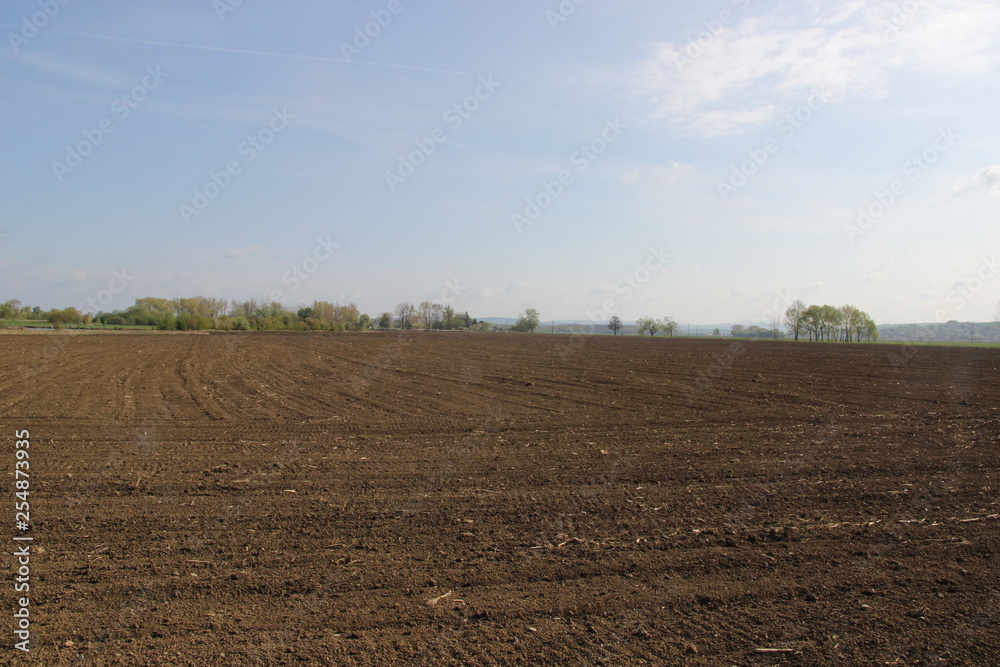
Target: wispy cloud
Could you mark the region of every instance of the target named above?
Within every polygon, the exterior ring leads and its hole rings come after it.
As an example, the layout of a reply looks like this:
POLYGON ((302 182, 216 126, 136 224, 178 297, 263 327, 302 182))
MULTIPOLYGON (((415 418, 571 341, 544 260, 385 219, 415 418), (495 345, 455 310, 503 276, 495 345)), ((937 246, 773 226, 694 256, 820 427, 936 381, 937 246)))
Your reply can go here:
POLYGON ((242 259, 248 255, 263 249, 263 246, 249 246, 242 248, 229 250, 226 254, 227 257, 233 259, 242 259))
POLYGON ((682 179, 694 173, 694 166, 672 159, 663 164, 638 167, 623 174, 619 179, 619 183, 624 186, 642 183, 651 183, 655 185, 662 185, 669 184, 682 179))
POLYGON ((17 56, 18 62, 43 71, 59 75, 100 88, 124 88, 122 75, 117 72, 112 72, 105 68, 96 68, 87 66, 80 63, 57 59, 34 53, 22 53, 17 56))
POLYGON ((884 278, 885 274, 883 270, 894 261, 890 258, 881 264, 873 271, 867 275, 862 279, 862 283, 874 283, 884 278))
POLYGON ((818 291, 822 289, 828 285, 828 283, 824 281, 820 281, 822 282, 817 282, 810 285, 804 290, 805 293, 809 293, 818 291))
POLYGON ((500 293, 502 295, 509 294, 517 292, 523 292, 527 286, 528 282, 518 280, 511 284, 500 293))
POLYGON ((956 181, 948 195, 948 198, 954 198, 977 192, 984 192, 991 195, 1000 195, 1000 164, 987 167, 981 170, 974 176, 956 181))
POLYGON ((734 21, 703 44, 655 43, 648 47, 648 57, 632 66, 624 76, 625 86, 643 103, 648 120, 689 136, 716 136, 736 134, 769 121, 805 102, 812 91, 823 90, 829 103, 860 96, 881 97, 888 94, 893 71, 905 68, 941 72, 956 76, 979 73, 996 61, 995 45, 1000 28, 1000 6, 986 0, 960 0, 943 7, 924 2, 907 21, 887 32, 883 7, 872 8, 870 2, 815 1, 781 7, 783 13, 734 21))
POLYGON ((390 68, 454 74, 464 74, 459 71, 424 67, 354 60, 349 61, 345 59, 311 55, 231 48, 205 45, 199 45, 134 38, 75 32, 62 32, 62 34, 101 40, 142 44, 148 45, 248 55, 315 61, 362 65, 372 67, 390 68))

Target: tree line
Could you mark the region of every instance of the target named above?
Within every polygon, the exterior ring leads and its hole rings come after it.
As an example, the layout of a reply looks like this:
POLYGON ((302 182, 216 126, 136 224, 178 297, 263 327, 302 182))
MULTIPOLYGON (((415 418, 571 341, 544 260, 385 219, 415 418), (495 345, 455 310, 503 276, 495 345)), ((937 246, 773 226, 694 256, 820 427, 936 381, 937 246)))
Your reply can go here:
POLYGON ((342 304, 319 300, 293 311, 276 302, 256 299, 232 300, 198 297, 173 299, 145 297, 134 300, 134 304, 122 310, 92 314, 73 308, 45 310, 24 305, 17 299, 0 304, 0 320, 16 320, 46 322, 56 327, 86 325, 149 327, 162 330, 212 330, 235 331, 266 330, 305 330, 358 331, 367 329, 414 328, 447 330, 470 329, 481 325, 477 320, 449 305, 425 301, 416 306, 408 302, 398 304, 394 312, 383 312, 374 318, 360 311, 355 303, 342 304))
MULTIPOLYGON (((435 301, 401 302, 391 311, 382 312, 374 318, 360 311, 355 303, 342 304, 319 300, 293 311, 274 301, 251 299, 242 301, 200 297, 172 299, 146 297, 136 299, 133 305, 123 310, 90 314, 75 308, 45 310, 25 305, 15 298, 0 305, 0 320, 46 321, 56 327, 95 324, 106 326, 142 326, 165 330, 307 330, 358 331, 368 329, 386 329, 467 330, 475 328, 486 331, 495 329, 489 322, 480 322, 450 305, 435 301)), ((799 299, 786 309, 784 322, 790 337, 806 337, 811 341, 838 341, 849 342, 876 341, 880 338, 877 326, 868 314, 853 306, 807 305, 799 299)), ((671 316, 660 318, 643 317, 636 320, 637 334, 654 336, 661 331, 671 338, 679 326, 671 316)), ((785 333, 776 328, 734 325, 730 333, 737 337, 782 338, 785 333)), ((530 308, 520 314, 509 330, 517 332, 534 332, 541 322, 537 309, 530 308)), ((616 336, 624 327, 619 317, 614 315, 607 325, 616 336)))
MULTIPOLYGON (((660 319, 644 317, 636 320, 637 332, 641 336, 648 332, 652 338, 656 333, 662 329, 666 335, 672 337, 678 326, 677 322, 669 316, 660 319)), ((611 328, 616 336, 618 330, 622 326, 620 321, 617 317, 613 317, 609 324, 609 328, 611 328)))
POLYGON ((807 306, 800 300, 796 300, 787 309, 785 315, 785 323, 790 333, 797 341, 801 335, 807 335, 810 341, 837 341, 848 342, 877 341, 879 337, 878 329, 873 319, 865 312, 851 305, 845 305, 838 308, 830 305, 813 305, 807 306))
MULTIPOLYGON (((785 320, 788 335, 799 341, 800 335, 812 341, 839 341, 846 342, 879 341, 878 327, 868 314, 851 305, 836 307, 828 305, 808 305, 797 299, 786 309, 785 320)), ((651 336, 662 330, 667 335, 672 336, 678 325, 672 317, 668 316, 660 319, 643 317, 636 320, 637 333, 641 336, 647 333, 651 336)), ((776 317, 770 328, 755 326, 733 325, 730 332, 733 337, 756 338, 784 338, 786 333, 777 327, 776 317)), ((618 316, 612 316, 607 326, 616 334, 625 327, 618 316)), ((721 331, 716 328, 713 332, 713 336, 721 336, 721 331)))

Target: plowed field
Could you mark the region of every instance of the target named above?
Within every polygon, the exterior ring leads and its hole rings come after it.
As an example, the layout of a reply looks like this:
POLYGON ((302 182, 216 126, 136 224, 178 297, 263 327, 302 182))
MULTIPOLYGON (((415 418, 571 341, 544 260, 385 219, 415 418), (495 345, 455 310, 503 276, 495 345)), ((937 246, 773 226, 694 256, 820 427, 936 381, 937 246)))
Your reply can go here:
POLYGON ((565 665, 1000 664, 1000 350, 700 340, 459 333, 269 334, 69 334, 0 335, 0 427, 9 535, 14 536, 14 431, 28 429, 31 443, 31 617, 35 649, 28 655, 13 649, 15 560, 10 539, 3 558, 3 664, 82 665, 565 665))

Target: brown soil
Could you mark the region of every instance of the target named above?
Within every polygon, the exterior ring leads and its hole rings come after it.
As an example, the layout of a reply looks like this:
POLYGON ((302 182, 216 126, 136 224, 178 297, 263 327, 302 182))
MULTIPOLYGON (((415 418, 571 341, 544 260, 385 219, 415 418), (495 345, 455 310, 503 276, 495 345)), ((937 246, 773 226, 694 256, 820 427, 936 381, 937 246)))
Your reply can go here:
MULTIPOLYGON (((31 597, 36 647, 28 657, 12 649, 13 612, 4 614, 0 663, 55 665, 565 665, 1000 664, 1000 478, 1000 350, 498 334, 69 334, 1 336, 0 415, 12 535, 14 430, 30 429, 33 549, 31 597)), ((15 561, 5 547, 2 597, 13 611, 15 561)))

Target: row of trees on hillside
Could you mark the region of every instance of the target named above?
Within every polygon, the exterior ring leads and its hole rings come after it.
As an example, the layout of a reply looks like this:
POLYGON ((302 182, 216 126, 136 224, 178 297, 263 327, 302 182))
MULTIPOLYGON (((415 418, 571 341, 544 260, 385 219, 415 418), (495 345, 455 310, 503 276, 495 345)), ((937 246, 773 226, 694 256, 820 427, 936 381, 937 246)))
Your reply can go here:
POLYGON ((878 329, 873 319, 865 312, 851 305, 836 307, 828 305, 813 305, 807 306, 800 300, 796 300, 787 309, 785 315, 785 324, 796 341, 801 336, 808 336, 810 341, 841 341, 846 342, 877 341, 879 337, 878 329))
POLYGON ((39 320, 44 319, 46 311, 36 306, 34 307, 23 305, 21 301, 16 299, 12 299, 0 305, 0 319, 15 320, 30 320, 28 319, 39 320))
POLYGON ((476 319, 470 317, 468 312, 458 313, 452 306, 430 301, 424 301, 416 306, 409 302, 402 302, 397 305, 393 313, 383 313, 379 319, 379 328, 390 328, 394 318, 397 328, 404 329, 423 328, 429 330, 448 330, 469 329, 479 325, 476 319))
MULTIPOLYGON (((171 299, 144 297, 137 300, 127 309, 90 315, 75 308, 44 310, 37 307, 30 308, 15 299, 0 305, 0 319, 48 322, 56 326, 69 326, 94 323, 109 326, 144 326, 167 330, 311 330, 354 331, 376 328, 387 329, 393 327, 393 315, 387 311, 374 320, 367 314, 362 314, 355 303, 343 304, 319 301, 292 311, 277 302, 253 299, 231 301, 201 297, 171 299)), ((405 302, 397 306, 396 313, 404 312, 402 328, 422 327, 428 329, 467 329, 480 324, 467 313, 458 313, 452 306, 424 301, 417 307, 405 302)))
POLYGON ((785 337, 785 333, 779 329, 771 329, 753 325, 749 326, 739 325, 735 325, 731 327, 731 335, 735 337, 756 338, 766 338, 779 339, 785 337))

